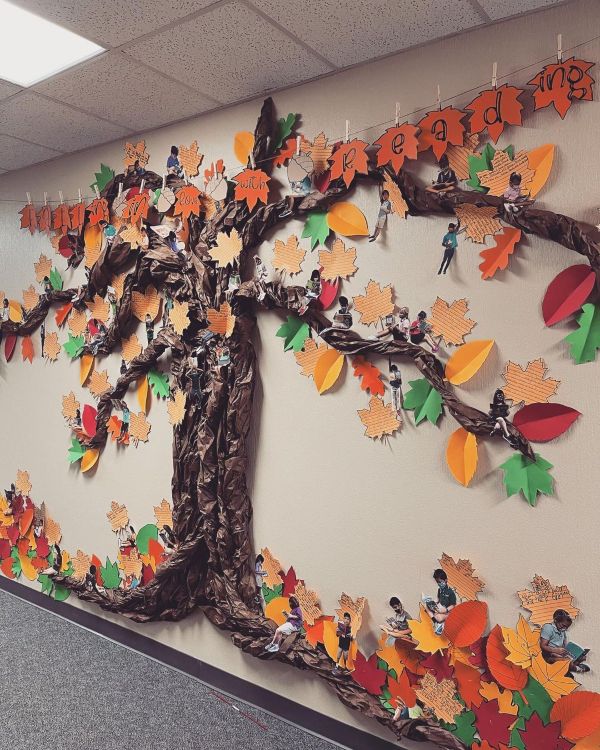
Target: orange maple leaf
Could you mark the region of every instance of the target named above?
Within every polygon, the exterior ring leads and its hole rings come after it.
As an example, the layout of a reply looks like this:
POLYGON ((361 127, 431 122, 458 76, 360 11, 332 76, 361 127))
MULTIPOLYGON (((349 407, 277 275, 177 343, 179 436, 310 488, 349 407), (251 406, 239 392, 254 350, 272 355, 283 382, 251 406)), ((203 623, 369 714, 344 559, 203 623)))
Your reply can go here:
POLYGON ((366 148, 370 145, 361 139, 353 139, 351 142, 341 144, 333 153, 329 160, 331 164, 331 179, 342 178, 347 187, 350 187, 356 173, 364 174, 368 174, 368 157, 366 153, 366 148))
POLYGON ((382 166, 390 163, 397 175, 404 164, 405 159, 418 159, 418 139, 417 137, 418 127, 405 122, 403 125, 388 128, 382 136, 373 143, 380 148, 377 153, 377 166, 382 166))
POLYGON ((437 297, 432 307, 432 314, 427 321, 432 327, 432 332, 434 336, 442 336, 447 344, 452 344, 458 346, 464 344, 464 336, 470 333, 472 329, 476 324, 474 320, 465 318, 468 308, 468 304, 466 299, 455 300, 450 304, 441 298, 437 297))
POLYGON ((125 154, 123 160, 125 167, 135 164, 136 161, 139 161, 140 166, 145 167, 148 162, 150 157, 146 149, 146 145, 144 139, 135 144, 126 141, 125 148, 125 154))
POLYGON ((52 224, 53 228, 61 234, 65 234, 71 227, 71 219, 69 207, 65 204, 61 203, 56 208, 54 212, 52 224))
POLYGON ((425 150, 431 147, 438 161, 445 152, 449 145, 463 146, 465 128, 461 121, 467 113, 450 106, 443 109, 431 111, 417 124, 421 131, 419 138, 419 150, 425 150))
POLYGON ((547 369, 544 359, 540 358, 529 362, 525 368, 513 362, 508 362, 502 375, 506 384, 503 388, 506 399, 512 400, 514 405, 522 402, 526 405, 534 403, 543 403, 548 402, 549 398, 556 393, 561 381, 545 377, 547 369))
POLYGON ((563 119, 571 106, 574 100, 580 100, 592 101, 594 79, 587 73, 595 63, 589 62, 572 57, 564 61, 545 66, 528 84, 537 87, 533 94, 536 110, 552 105, 563 119))
POLYGON ((105 221, 108 223, 110 219, 109 214, 108 201, 104 198, 96 198, 87 207, 89 214, 89 226, 95 226, 101 221, 105 221))
POLYGON ((465 109, 474 113, 470 117, 469 122, 471 134, 482 133, 486 128, 494 143, 498 140, 506 125, 522 125, 522 119, 521 112, 523 107, 518 98, 525 90, 504 84, 504 85, 481 92, 465 109))
POLYGON ((358 270, 355 264, 357 253, 355 246, 346 250, 345 243, 338 237, 333 243, 331 251, 326 249, 319 251, 319 263, 322 267, 321 276, 323 280, 333 281, 339 277, 347 278, 352 275, 358 270))
POLYGON ((200 190, 195 186, 190 184, 180 189, 176 194, 176 202, 174 210, 174 215, 180 215, 184 221, 192 215, 198 216, 200 212, 200 198, 202 194, 200 190))
POLYGON ((70 223, 72 229, 80 229, 83 225, 85 217, 85 204, 82 202, 80 202, 71 207, 70 212, 70 223))
POLYGON ((271 179, 263 170, 246 168, 236 176, 235 199, 237 201, 245 200, 250 211, 254 208, 259 199, 263 204, 267 202, 269 188, 267 184, 271 179))
MULTIPOLYGON (((285 141, 278 152, 273 161, 274 166, 280 167, 285 165, 289 160, 289 159, 295 155, 297 149, 296 136, 292 136, 285 140, 285 141)), ((306 140, 302 138, 303 141, 306 140)))
POLYGON ((368 409, 357 410, 357 412, 366 429, 364 434, 373 439, 381 438, 386 435, 391 435, 399 429, 402 423, 391 403, 385 405, 383 400, 377 396, 371 396, 368 409))
POLYGON ((496 244, 492 247, 484 250, 479 253, 483 260, 479 267, 482 279, 488 279, 493 277, 498 270, 505 270, 508 265, 510 255, 515 251, 517 243, 521 240, 521 230, 510 227, 503 227, 503 232, 494 237, 496 244))
POLYGON ((195 176, 199 174, 199 167, 204 157, 199 151, 197 140, 194 140, 190 146, 188 147, 181 145, 179 147, 179 161, 183 169, 188 177, 195 176))
POLYGON ((383 395, 385 391, 385 387, 381 379, 381 373, 379 369, 361 355, 353 357, 352 363, 354 376, 361 379, 361 390, 366 391, 370 391, 370 395, 383 395))
POLYGON ((30 336, 25 336, 22 341, 22 357, 23 361, 28 360, 31 364, 34 357, 34 351, 33 342, 30 336))
POLYGON ((28 229, 32 235, 37 229, 37 215, 34 207, 30 204, 26 204, 19 212, 21 216, 21 223, 20 225, 21 229, 28 229))
POLYGON ((52 214, 51 209, 49 205, 44 205, 39 211, 37 220, 38 228, 40 232, 49 232, 51 228, 52 222, 52 214))

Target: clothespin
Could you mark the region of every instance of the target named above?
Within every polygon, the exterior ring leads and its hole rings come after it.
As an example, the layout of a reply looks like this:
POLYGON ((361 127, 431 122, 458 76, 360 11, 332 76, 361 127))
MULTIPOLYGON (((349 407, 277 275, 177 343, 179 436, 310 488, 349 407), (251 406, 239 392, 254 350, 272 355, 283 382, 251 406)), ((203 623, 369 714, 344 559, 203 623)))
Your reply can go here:
POLYGON ((99 189, 97 184, 94 185, 94 187, 97 200, 98 199, 102 198, 101 197, 99 189))
POLYGON ((64 203, 63 192, 60 190, 58 191, 59 195, 59 200, 60 204, 62 204, 64 203))
POLYGON ((441 85, 437 84, 437 100, 438 108, 441 112, 442 107, 441 100, 441 93, 440 86, 441 85))
POLYGON ((345 123, 345 143, 348 143, 349 141, 349 120, 346 120, 345 123))
POLYGON ((494 62, 493 65, 492 79, 491 83, 492 89, 496 90, 497 84, 497 62, 494 62))
POLYGON ((162 188, 160 189, 164 190, 166 185, 166 175, 163 175, 162 182, 162 188))
POLYGON ((256 168, 255 160, 253 152, 250 152, 249 156, 250 160, 251 167, 254 171, 256 168))
POLYGON ((140 184, 140 193, 142 193, 144 189, 145 180, 143 177, 140 184))
POLYGON ((118 192, 118 197, 120 197, 122 193, 123 187, 123 183, 121 182, 119 183, 118 192))
POLYGON ((189 181, 185 170, 182 170, 184 180, 187 184, 189 181))
POLYGON ((47 206, 48 201, 47 198, 47 192, 44 192, 44 206, 47 206))
POLYGON ((78 202, 81 203, 82 203, 82 195, 81 190, 82 189, 78 188, 78 202))
POLYGON ((563 53, 562 46, 562 35, 560 32, 557 36, 557 55, 558 63, 562 63, 562 57, 563 53))
POLYGON ((301 136, 298 135, 296 138, 296 156, 299 156, 301 151, 301 136))
POLYGON ((26 192, 27 201, 28 205, 32 205, 32 201, 30 192, 26 192))
POLYGON ((395 126, 399 128, 400 120, 400 103, 396 101, 395 108, 395 126))

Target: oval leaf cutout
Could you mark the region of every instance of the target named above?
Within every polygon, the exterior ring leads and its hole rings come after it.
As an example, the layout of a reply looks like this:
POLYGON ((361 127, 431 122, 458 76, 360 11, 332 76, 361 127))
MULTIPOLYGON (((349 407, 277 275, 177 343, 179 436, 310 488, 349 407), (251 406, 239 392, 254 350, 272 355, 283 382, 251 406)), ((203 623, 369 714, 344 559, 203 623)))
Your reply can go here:
POLYGON ((577 410, 561 404, 551 403, 536 403, 522 407, 514 416, 513 423, 521 432, 527 440, 535 442, 546 442, 554 439, 563 434, 578 418, 581 414, 577 410))
POLYGON ((16 346, 17 336, 14 334, 10 334, 6 336, 4 349, 6 362, 10 361, 13 355, 16 346))
POLYGON ((146 375, 145 375, 137 380, 137 396, 138 402, 142 411, 146 414, 148 413, 148 400, 149 388, 148 379, 146 375))
POLYGON ((559 698, 553 706, 550 712, 550 718, 552 722, 561 721, 561 735, 570 740, 578 740, 586 737, 600 730, 600 694, 588 691, 578 691, 559 698))
POLYGON ((339 278, 332 281, 322 280, 321 285, 321 293, 319 297, 319 302, 323 310, 326 310, 330 308, 336 299, 339 288, 339 278))
POLYGON ((352 203, 342 201, 332 205, 327 212, 327 220, 329 228, 333 231, 345 237, 360 236, 369 236, 369 231, 367 221, 363 213, 352 203))
POLYGON ((328 349, 320 355, 315 366, 314 373, 314 382, 320 395, 328 390, 337 382, 343 367, 345 358, 343 354, 334 349, 328 349))
POLYGON ((82 354, 80 361, 80 383, 82 387, 90 375, 94 364, 94 356, 90 354, 82 354))
POLYGON ((535 171, 534 178, 528 186, 528 190, 531 197, 535 197, 543 187, 547 181, 551 171, 553 163, 555 148, 554 144, 546 144, 528 152, 527 156, 529 167, 535 171))
POLYGON ((475 435, 460 427, 450 436, 447 447, 446 454, 446 458, 448 466, 452 474, 457 481, 464 486, 468 486, 474 475, 477 467, 478 455, 477 441, 475 435))
POLYGON ((96 433, 96 424, 97 410, 90 405, 85 404, 82 413, 82 426, 84 431, 88 437, 93 438, 96 433))
POLYGON ((473 377, 482 366, 489 354, 495 342, 494 340, 476 340, 462 346, 451 356, 446 365, 445 372, 445 376, 449 382, 455 385, 459 385, 467 381, 473 377))
POLYGON ((16 323, 20 323, 23 318, 23 311, 20 302, 15 300, 9 300, 9 321, 16 323))
POLYGON ((507 653, 504 645, 502 631, 500 625, 496 625, 490 632, 486 644, 486 654, 488 667, 492 675, 498 684, 507 689, 512 690, 522 690, 527 684, 529 677, 528 671, 510 662, 505 658, 507 653))
POLYGON ((483 634, 487 625, 488 613, 487 605, 483 602, 475 600, 465 602, 458 605, 450 612, 444 624, 444 634, 453 645, 457 647, 462 648, 469 646, 477 641, 483 634))
POLYGON ((99 450, 90 448, 86 451, 81 460, 80 466, 81 472, 86 472, 95 466, 98 460, 99 456, 99 450))
POLYGON ((591 267, 585 264, 578 264, 569 267, 558 274, 548 286, 542 302, 542 313, 546 325, 551 326, 569 316, 581 308, 593 290, 595 279, 595 274, 591 267))
POLYGON ((234 153, 239 162, 245 166, 247 164, 250 153, 254 146, 255 141, 254 134, 248 131, 243 131, 235 134, 234 139, 234 153))

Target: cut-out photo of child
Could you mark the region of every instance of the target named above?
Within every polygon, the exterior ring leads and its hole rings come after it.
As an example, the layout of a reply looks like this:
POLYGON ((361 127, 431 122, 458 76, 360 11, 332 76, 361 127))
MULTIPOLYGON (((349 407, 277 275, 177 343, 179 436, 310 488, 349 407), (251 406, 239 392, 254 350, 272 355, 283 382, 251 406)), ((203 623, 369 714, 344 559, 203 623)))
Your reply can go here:
POLYGON ((569 641, 567 633, 572 624, 572 618, 565 609, 557 609, 553 614, 553 621, 543 625, 540 635, 540 645, 543 657, 545 661, 552 664, 558 661, 569 660, 569 673, 586 673, 590 671, 590 667, 585 662, 589 649, 584 649, 569 641))
POLYGON ((439 345, 433 339, 431 335, 432 329, 431 325, 427 321, 427 315, 425 311, 420 311, 416 320, 410 324, 410 339, 412 343, 419 345, 424 342, 430 347, 432 352, 435 353, 439 350, 439 345))
POLYGON ((439 165, 440 169, 436 181, 426 188, 426 192, 441 193, 445 193, 457 188, 458 181, 455 173, 449 164, 448 156, 444 153, 439 160, 439 165))
POLYGON ((285 637, 292 635, 300 631, 303 622, 303 618, 300 606, 298 600, 295 596, 289 596, 289 600, 290 611, 284 610, 283 613, 286 618, 286 622, 276 628, 273 638, 264 650, 273 653, 279 651, 281 643, 285 637))
POLYGON ((343 620, 338 621, 336 632, 338 639, 338 649, 336 661, 333 671, 334 674, 339 674, 342 670, 349 673, 348 663, 350 646, 353 639, 351 628, 351 614, 344 611, 343 620), (341 667, 343 659, 344 667, 341 667))
POLYGON ((451 610, 456 606, 457 602, 456 592, 449 586, 447 575, 443 569, 436 569, 432 575, 438 586, 437 601, 429 597, 424 597, 423 601, 434 623, 434 631, 438 634, 443 633, 444 624, 451 610))
POLYGON ((262 590, 263 584, 263 579, 269 574, 263 569, 264 557, 262 554, 257 554, 255 561, 255 579, 257 588, 256 603, 260 604, 262 612, 264 613, 265 605, 266 604, 262 590))
POLYGON ((389 191, 383 190, 381 194, 379 211, 374 232, 369 238, 369 242, 375 241, 379 236, 381 232, 386 226, 388 216, 392 211, 392 205, 390 199, 389 191))
POLYGON ((398 597, 392 596, 389 601, 389 605, 393 611, 393 615, 387 618, 384 625, 380 627, 388 637, 386 643, 388 645, 393 645, 396 639, 400 638, 411 639, 411 631, 408 622, 410 616, 404 608, 402 603, 398 597))

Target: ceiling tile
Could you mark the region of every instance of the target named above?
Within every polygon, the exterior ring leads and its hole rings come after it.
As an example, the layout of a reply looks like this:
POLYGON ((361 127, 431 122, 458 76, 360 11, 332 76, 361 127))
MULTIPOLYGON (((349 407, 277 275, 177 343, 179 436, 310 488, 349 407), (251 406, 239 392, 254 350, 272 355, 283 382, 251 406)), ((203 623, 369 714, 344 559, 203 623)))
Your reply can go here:
POLYGON ((0 102, 0 133, 11 135, 64 151, 74 151, 121 137, 131 131, 70 108, 65 105, 45 99, 32 91, 17 95, 5 103, 0 102))
POLYGON ((495 20, 546 7, 556 4, 563 0, 478 0, 481 6, 490 17, 495 20))
MULTIPOLYGON (((252 0, 252 3, 326 58, 341 67, 361 62, 403 49, 483 23, 484 19, 468 0, 454 0, 450 3, 437 0, 382 0, 376 3, 362 3, 355 0, 304 0, 300 4, 295 0, 252 0)), ((294 59, 290 54, 288 65, 294 59)))
POLYGON ((152 66, 188 84, 199 88, 208 95, 225 103, 295 83, 329 71, 328 66, 248 7, 237 2, 232 2, 211 10, 194 20, 158 34, 142 43, 128 47, 127 53, 141 60, 151 60, 152 66))
POLYGON ((79 107, 94 114, 112 120, 133 130, 151 129, 167 123, 200 113, 215 107, 215 102, 178 83, 172 81, 138 63, 120 52, 110 52, 38 85, 34 89, 48 96, 79 107))
POLYGON ((16 4, 56 23, 72 30, 99 43, 114 47, 156 30, 163 26, 212 4, 215 0, 134 0, 54 0, 11 0, 16 4))
POLYGON ((14 84, 3 79, 0 79, 0 100, 4 99, 16 93, 20 90, 20 87, 14 84))
POLYGON ((4 170, 10 170, 22 168, 38 162, 44 161, 59 155, 61 153, 45 147, 21 141, 12 137, 0 134, 0 167, 4 170))

